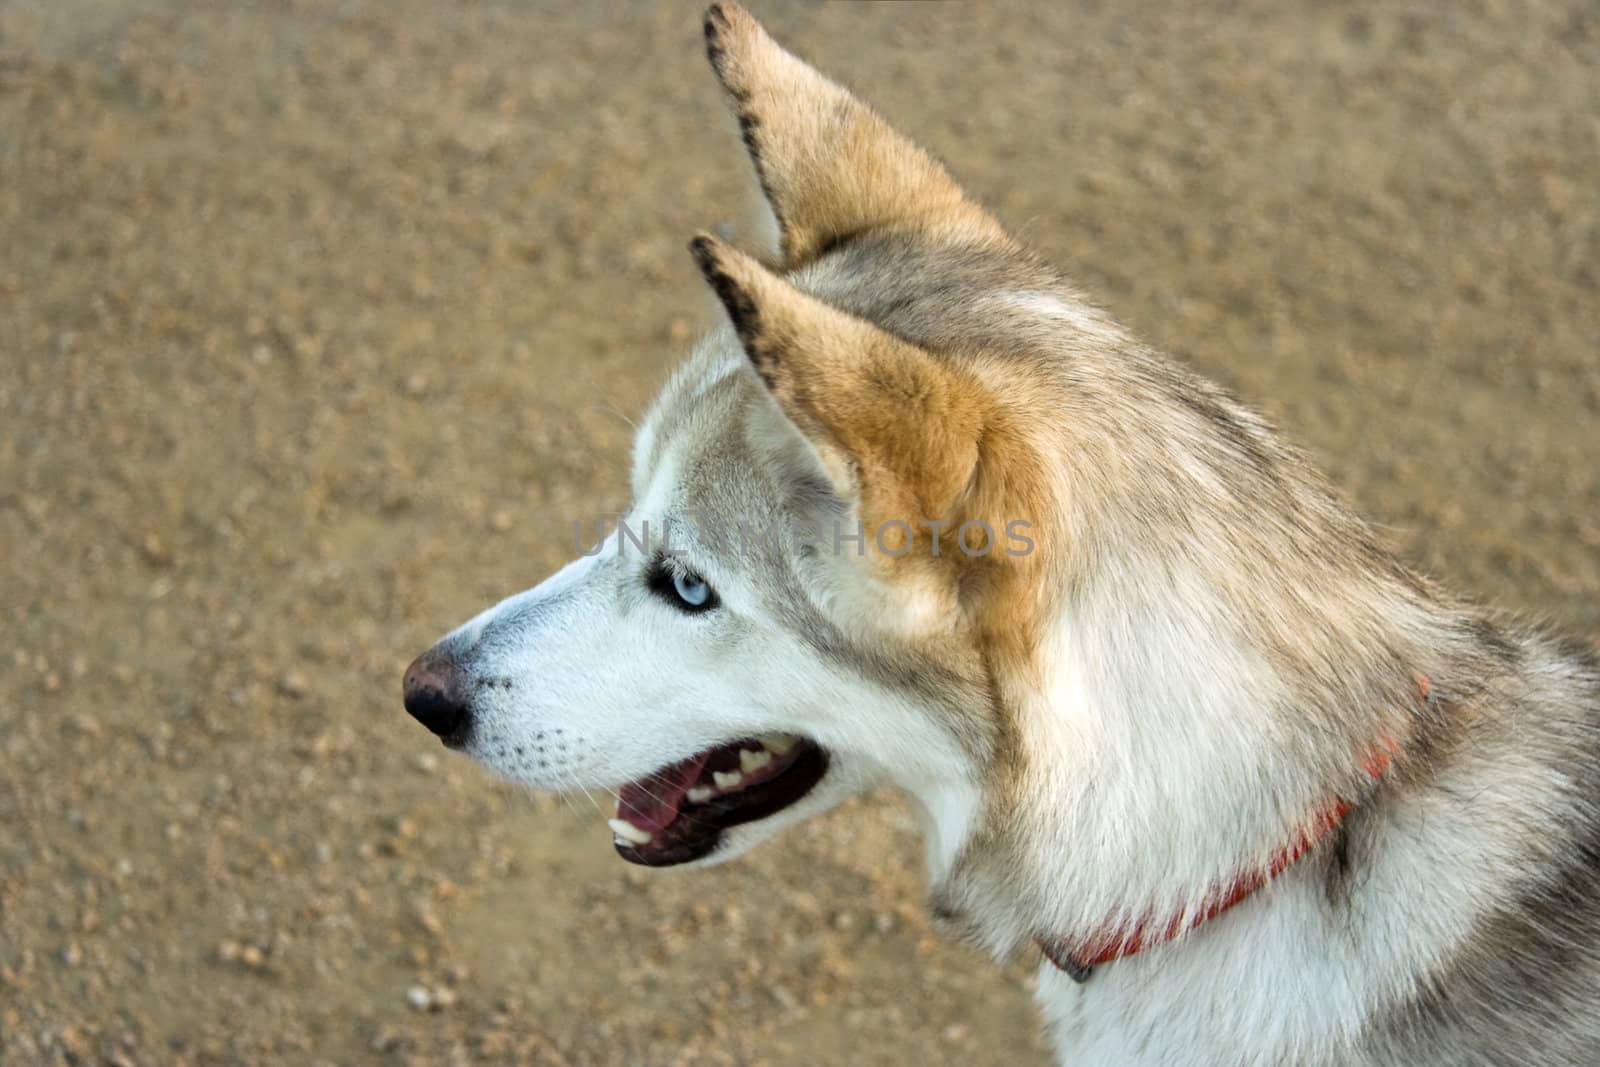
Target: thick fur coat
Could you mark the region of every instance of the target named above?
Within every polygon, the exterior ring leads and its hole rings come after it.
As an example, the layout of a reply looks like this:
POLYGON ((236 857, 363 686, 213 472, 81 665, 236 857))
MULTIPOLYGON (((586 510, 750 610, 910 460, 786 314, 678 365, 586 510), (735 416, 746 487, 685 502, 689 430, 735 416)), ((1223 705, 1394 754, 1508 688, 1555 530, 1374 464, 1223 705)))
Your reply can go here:
POLYGON ((691 252, 728 316, 666 388, 636 440, 632 528, 673 526, 672 552, 651 552, 620 536, 448 635, 407 673, 407 707, 453 744, 508 777, 541 788, 659 788, 686 766, 678 797, 648 818, 620 811, 618 850, 638 863, 719 862, 866 787, 901 787, 924 812, 932 910, 945 927, 1003 956, 1043 944, 1068 965, 1041 962, 1040 1003, 1063 1064, 1580 1065, 1600 1060, 1600 675, 1595 653, 1470 605, 1399 563, 1294 449, 1227 393, 1139 343, 1009 235, 928 156, 862 103, 779 46, 736 4, 720 3, 705 16, 709 59, 731 102, 778 234, 764 260, 704 235, 691 252), (694 779, 709 750, 757 736, 782 739, 746 752, 749 784, 804 750, 805 788, 735 796, 737 771, 694 779), (1212 918, 1219 892, 1242 881, 1264 883, 1212 918), (981 554, 968 549, 984 530, 1022 535, 981 554), (733 529, 779 530, 772 538, 712 536, 733 529), (1110 946, 1110 959, 1078 968, 1090 948, 1110 946))

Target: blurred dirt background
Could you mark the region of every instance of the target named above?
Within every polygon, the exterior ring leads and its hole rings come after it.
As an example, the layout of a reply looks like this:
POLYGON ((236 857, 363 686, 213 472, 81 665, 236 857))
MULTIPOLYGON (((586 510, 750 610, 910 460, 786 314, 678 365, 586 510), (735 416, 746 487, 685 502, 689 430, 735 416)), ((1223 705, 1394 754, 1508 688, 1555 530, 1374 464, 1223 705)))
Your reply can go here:
MULTIPOLYGON (((694 230, 744 216, 747 166, 701 54, 699 5, 363 0, 239 3, 156 0, 0 0, 0 578, 7 621, 0 676, 0 1059, 6 1064, 510 1063, 579 1064, 1043 1063, 1025 960, 1004 970, 932 938, 922 916, 919 848, 895 798, 864 801, 715 873, 650 875, 617 861, 596 805, 523 797, 446 753, 400 711, 399 676, 409 657, 488 601, 532 584, 569 555, 571 520, 622 504, 629 421, 713 312, 683 247, 694 230)), ((1408 555, 1454 584, 1593 638, 1600 635, 1600 15, 1585 3, 1152 3, 754 5, 781 39, 858 89, 948 162, 974 192, 1149 339, 1237 387, 1309 447, 1408 555)))

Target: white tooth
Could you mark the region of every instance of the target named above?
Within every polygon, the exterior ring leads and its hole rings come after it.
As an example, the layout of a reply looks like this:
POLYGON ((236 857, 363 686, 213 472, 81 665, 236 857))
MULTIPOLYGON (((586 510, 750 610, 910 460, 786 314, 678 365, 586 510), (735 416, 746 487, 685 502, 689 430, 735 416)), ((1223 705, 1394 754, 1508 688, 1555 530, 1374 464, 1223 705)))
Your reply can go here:
POLYGON ((608 819, 608 825, 616 836, 632 844, 639 845, 648 844, 654 836, 650 831, 639 828, 622 819, 608 819))
POLYGON ((742 774, 737 771, 727 773, 713 771, 713 780, 717 789, 725 791, 730 790, 740 785, 742 780, 742 774))
POLYGON ((749 750, 740 750, 740 764, 743 773, 748 774, 753 773, 763 768, 772 762, 773 755, 770 751, 762 750, 753 751, 749 750))
POLYGON ((715 789, 709 786, 694 786, 687 790, 686 796, 689 801, 693 803, 702 803, 712 798, 715 794, 715 789))
POLYGON ((784 734, 762 734, 759 738, 764 747, 776 755, 781 756, 793 748, 798 741, 796 736, 784 734))

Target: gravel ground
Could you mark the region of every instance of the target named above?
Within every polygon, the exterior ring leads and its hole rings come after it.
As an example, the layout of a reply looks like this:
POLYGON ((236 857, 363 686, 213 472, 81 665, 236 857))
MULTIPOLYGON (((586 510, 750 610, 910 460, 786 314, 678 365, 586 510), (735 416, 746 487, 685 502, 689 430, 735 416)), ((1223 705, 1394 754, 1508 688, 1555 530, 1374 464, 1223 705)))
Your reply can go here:
MULTIPOLYGON (((919 847, 900 801, 861 801, 725 869, 652 875, 621 864, 591 800, 527 798, 439 749, 398 707, 401 668, 436 635, 492 599, 534 583, 568 554, 571 518, 622 503, 629 423, 712 310, 683 247, 693 230, 740 216, 746 165, 700 53, 698 6, 381 0, 0 0, 0 575, 10 622, 0 678, 0 1058, 5 1064, 506 1063, 581 1064, 1043 1063, 1025 960, 1003 970, 931 936, 922 914, 919 847)), ((755 5, 778 35, 858 88, 937 153, 1006 220, 1151 340, 1233 385, 1289 428, 1409 556, 1459 587, 1600 637, 1600 20, 1591 4, 1364 5, 1257 1, 1200 5, 755 5)))

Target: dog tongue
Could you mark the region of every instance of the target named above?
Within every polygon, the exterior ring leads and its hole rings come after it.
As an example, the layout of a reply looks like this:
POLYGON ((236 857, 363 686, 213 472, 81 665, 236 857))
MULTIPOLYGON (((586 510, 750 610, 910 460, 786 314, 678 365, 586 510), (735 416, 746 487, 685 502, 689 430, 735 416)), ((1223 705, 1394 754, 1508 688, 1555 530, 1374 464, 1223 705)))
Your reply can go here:
POLYGON ((618 816, 639 829, 654 832, 663 828, 674 820, 686 791, 695 784, 711 753, 706 752, 656 772, 647 780, 627 784, 619 791, 618 816))

